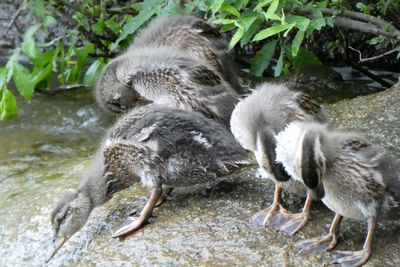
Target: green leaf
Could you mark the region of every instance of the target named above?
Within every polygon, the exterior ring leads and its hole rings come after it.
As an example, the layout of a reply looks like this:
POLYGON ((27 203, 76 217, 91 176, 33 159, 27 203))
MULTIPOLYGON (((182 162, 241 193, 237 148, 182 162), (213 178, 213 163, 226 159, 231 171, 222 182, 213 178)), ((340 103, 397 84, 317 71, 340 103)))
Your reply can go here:
POLYGON ((332 28, 334 28, 334 26, 333 19, 330 17, 325 17, 325 19, 326 25, 327 25, 332 28))
POLYGON ((32 83, 35 88, 36 86, 36 85, 50 77, 53 71, 53 65, 51 64, 49 64, 45 67, 40 69, 39 72, 34 75, 32 79, 32 83))
POLYGON ((7 73, 8 69, 5 67, 0 67, 0 93, 2 89, 7 83, 7 73))
POLYGON ((262 23, 263 22, 259 19, 257 19, 245 32, 243 36, 240 41, 240 45, 243 46, 249 42, 254 35, 259 29, 262 23))
POLYGON ((302 31, 306 31, 308 27, 309 26, 311 21, 307 18, 303 18, 298 20, 295 22, 297 28, 302 31))
POLYGON ((27 100, 31 100, 33 95, 34 89, 34 84, 33 86, 31 75, 28 69, 25 68, 25 67, 18 63, 16 63, 13 67, 13 80, 16 86, 16 87, 22 96, 27 100))
POLYGON ((23 38, 23 42, 21 46, 21 50, 31 59, 35 62, 39 55, 39 51, 38 50, 34 39, 33 36, 38 29, 39 29, 41 25, 39 24, 38 24, 30 27, 25 33, 23 38))
POLYGON ((279 4, 279 0, 273 0, 273 1, 269 7, 266 13, 266 16, 269 17, 275 15, 275 11, 276 11, 279 4))
POLYGON ((257 19, 257 16, 252 16, 250 17, 242 17, 239 22, 239 24, 243 26, 244 30, 247 31, 257 19))
POLYGON ((175 14, 179 12, 180 11, 179 7, 180 8, 177 4, 177 2, 173 0, 170 0, 166 2, 168 2, 161 11, 157 13, 158 16, 162 16, 175 14))
POLYGON ((325 18, 317 18, 319 19, 315 19, 311 21, 311 26, 315 29, 319 31, 320 30, 327 25, 326 24, 325 18))
POLYGON ((269 65, 274 54, 275 50, 278 40, 274 40, 264 45, 263 48, 258 51, 255 56, 251 61, 250 66, 250 73, 258 77, 262 76, 262 75, 264 71, 269 65))
POLYGON ((233 15, 237 17, 238 18, 240 18, 240 14, 236 8, 229 4, 225 3, 224 2, 221 6, 220 10, 223 11, 224 11, 233 15))
POLYGON ((78 12, 76 12, 73 16, 74 19, 78 22, 79 26, 82 26, 86 31, 90 31, 90 26, 88 20, 88 18, 82 14, 78 12))
POLYGON ((310 7, 311 12, 314 17, 319 18, 323 18, 323 16, 322 11, 318 8, 310 7))
POLYGON ((259 2, 253 10, 256 11, 263 9, 261 8, 267 5, 273 1, 274 0, 262 0, 264 1, 259 1, 259 2))
POLYGON ((328 2, 329 1, 321 1, 318 3, 318 7, 321 8, 327 8, 328 2))
POLYGON ((276 77, 280 76, 280 75, 282 71, 283 63, 283 58, 284 54, 282 51, 277 62, 276 67, 275 65, 274 77, 276 77))
POLYGON ((221 32, 225 32, 233 30, 236 28, 235 24, 226 24, 228 25, 223 25, 220 29, 221 32))
POLYGON ((321 63, 317 56, 313 53, 305 49, 301 48, 300 48, 298 53, 296 57, 293 61, 293 65, 295 68, 299 68, 304 65, 320 65, 321 63))
POLYGON ((84 78, 84 84, 89 87, 93 87, 95 84, 97 80, 97 79, 105 65, 104 61, 100 60, 102 59, 97 59, 97 60, 93 62, 86 72, 84 78))
MULTIPOLYGON (((7 62, 5 67, 8 69, 12 69, 13 66, 17 61, 20 55, 20 51, 18 49, 9 59, 7 62)), ((6 78, 9 80, 10 78, 11 77, 6 78)))
POLYGON ((283 21, 281 20, 283 19, 279 16, 273 13, 269 13, 263 12, 262 13, 264 16, 266 21, 271 20, 283 21))
POLYGON ((141 26, 160 10, 161 10, 161 2, 157 0, 150 0, 148 1, 144 1, 148 3, 147 4, 153 3, 155 4, 151 6, 149 5, 145 7, 144 7, 138 15, 134 17, 124 25, 122 32, 119 38, 112 44, 111 49, 111 50, 115 50, 118 46, 119 43, 123 40, 129 35, 135 32, 141 26))
POLYGON ((230 19, 216 19, 218 20, 213 20, 212 23, 215 24, 221 24, 223 25, 232 24, 236 22, 236 20, 230 19))
POLYGON ((229 49, 232 49, 237 43, 243 35, 244 34, 244 30, 243 27, 239 27, 238 29, 232 38, 229 44, 229 49))
POLYGON ((121 29, 121 25, 115 21, 115 17, 113 17, 111 18, 105 22, 105 24, 110 30, 111 28, 111 31, 115 33, 119 33, 119 32, 121 29))
POLYGON ((294 40, 293 38, 293 40, 291 50, 293 59, 294 58, 296 57, 299 50, 301 44, 304 38, 305 32, 306 31, 300 30, 296 33, 294 40))
POLYGON ((210 7, 211 10, 214 15, 217 11, 219 11, 221 7, 224 2, 224 0, 215 0, 217 1, 212 1, 212 3, 210 7))
POLYGON ((74 46, 73 51, 77 57, 77 61, 72 64, 76 65, 72 68, 70 73, 68 77, 68 83, 72 84, 75 83, 79 82, 82 72, 83 69, 87 63, 88 59, 88 54, 92 52, 94 50, 94 46, 91 42, 83 47, 76 49, 74 46))
POLYGON ((0 120, 3 120, 7 118, 12 117, 18 114, 17 103, 16 105, 16 100, 13 94, 5 88, 4 88, 1 99, 0 104, 0 120))
POLYGON ((43 0, 34 0, 33 6, 35 14, 35 15, 39 20, 43 20, 45 17, 45 4, 43 0))
POLYGON ((235 4, 238 10, 243 9, 241 8, 247 7, 247 6, 249 2, 249 0, 238 0, 234 2, 237 4, 235 4))
POLYGON ((259 32, 253 39, 253 41, 257 41, 262 40, 274 35, 287 29, 293 26, 290 24, 284 24, 282 25, 278 25, 270 27, 259 32))
POLYGON ((44 20, 43 19, 43 24, 45 27, 49 27, 55 25, 57 22, 55 18, 51 16, 46 16, 44 20))
POLYGON ((103 35, 105 26, 104 22, 101 20, 99 20, 99 21, 93 24, 92 27, 93 32, 97 35, 103 35))

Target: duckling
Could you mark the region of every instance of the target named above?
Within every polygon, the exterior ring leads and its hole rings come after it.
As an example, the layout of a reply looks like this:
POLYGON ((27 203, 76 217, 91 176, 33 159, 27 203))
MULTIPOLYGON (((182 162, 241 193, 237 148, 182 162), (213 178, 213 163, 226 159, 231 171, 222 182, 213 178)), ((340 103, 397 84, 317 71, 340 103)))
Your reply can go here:
POLYGON ((276 142, 275 137, 278 132, 284 129, 287 124, 293 121, 315 120, 322 122, 328 122, 328 117, 327 112, 319 105, 312 100, 306 95, 299 92, 290 91, 284 84, 276 84, 264 83, 255 89, 250 95, 239 102, 236 106, 232 114, 231 121, 231 131, 242 147, 253 152, 255 156, 261 171, 266 177, 270 176, 275 184, 275 192, 273 202, 271 206, 255 214, 252 218, 253 222, 271 226, 292 235, 301 229, 306 223, 308 219, 312 203, 311 195, 308 194, 302 213, 296 214, 289 214, 283 206, 281 195, 282 188, 302 196, 306 196, 306 188, 298 181, 293 180, 286 172, 281 164, 275 162, 275 148, 276 142))
MULTIPOLYGON (((110 86, 111 90, 119 90, 120 86, 130 87, 131 96, 129 100, 144 98, 146 101, 161 104, 173 108, 178 108, 190 111, 198 111, 207 117, 218 121, 225 125, 229 124, 230 116, 234 107, 238 100, 238 95, 213 67, 205 62, 199 61, 189 54, 183 52, 170 47, 162 47, 148 46, 129 51, 125 54, 115 59, 109 63, 99 82, 100 86, 110 86), (106 71, 109 69, 113 71, 106 71)), ((102 92, 108 92, 106 89, 102 92)))
POLYGON ((251 163, 247 156, 246 152, 236 141, 227 129, 218 123, 206 118, 198 113, 169 108, 155 104, 150 104, 135 109, 126 115, 110 130, 96 155, 92 166, 86 174, 76 192, 65 197, 57 203, 51 214, 51 221, 54 231, 54 246, 49 255, 47 261, 49 261, 67 240, 76 232, 84 226, 92 210, 96 207, 105 203, 117 192, 140 182, 151 189, 151 195, 138 218, 130 217, 114 235, 114 237, 125 236, 143 226, 151 215, 154 207, 162 194, 163 186, 173 187, 181 187, 199 184, 213 184, 217 182, 218 178, 237 168, 251 163))
POLYGON ((321 250, 327 251, 333 249, 337 243, 337 237, 342 217, 368 221, 368 233, 362 251, 338 251, 333 254, 333 262, 345 266, 360 266, 366 262, 371 255, 373 238, 377 223, 377 219, 384 215, 399 217, 400 211, 400 163, 383 148, 370 142, 358 134, 334 130, 329 132, 326 125, 315 123, 294 122, 286 127, 276 138, 277 142, 276 151, 276 160, 283 165, 286 171, 295 179, 302 182, 316 199, 321 199, 324 204, 336 214, 329 232, 326 236, 301 242, 297 246, 305 253, 321 250))
MULTIPOLYGON (((209 90, 210 83, 216 83, 214 77, 223 80, 224 87, 216 90, 233 91, 236 97, 238 93, 243 93, 233 66, 233 62, 229 57, 226 39, 215 29, 204 21, 191 16, 171 16, 154 20, 137 35, 134 42, 125 53, 110 62, 103 71, 96 86, 95 95, 98 102, 104 109, 119 113, 124 112, 146 100, 148 96, 135 92, 135 88, 121 82, 120 77, 116 75, 116 68, 125 69, 124 76, 130 76, 140 69, 129 69, 133 61, 136 68, 140 68, 145 73, 152 72, 152 77, 164 80, 171 76, 171 81, 174 80, 176 89, 181 88, 181 84, 193 78, 175 75, 179 70, 199 72, 198 77, 194 77, 198 90, 209 90), (190 66, 177 66, 173 61, 170 67, 163 60, 171 61, 171 57, 167 57, 169 52, 182 58, 189 57, 188 61, 197 62, 208 70, 190 69, 190 66), (147 69, 148 59, 155 66, 160 65, 164 66, 157 69, 147 69), (154 53, 160 54, 159 50, 167 54, 163 57, 145 57, 154 53), (199 75, 203 72, 207 73, 203 76, 199 75), (147 66, 142 68, 142 64, 147 66)), ((155 82, 154 80, 147 80, 148 84, 155 82)))
POLYGON ((246 93, 239 82, 235 64, 230 55, 227 40, 219 31, 202 19, 187 15, 173 15, 154 19, 147 27, 139 32, 129 49, 135 49, 140 46, 156 45, 161 46, 168 46, 176 48, 183 51, 187 51, 200 60, 205 61, 214 67, 234 89, 237 93, 241 94, 246 93))

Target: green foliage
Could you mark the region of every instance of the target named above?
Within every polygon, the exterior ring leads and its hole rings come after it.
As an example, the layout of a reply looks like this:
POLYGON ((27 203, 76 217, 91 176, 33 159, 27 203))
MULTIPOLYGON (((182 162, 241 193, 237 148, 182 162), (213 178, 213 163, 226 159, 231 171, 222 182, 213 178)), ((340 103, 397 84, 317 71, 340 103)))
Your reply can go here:
MULTIPOLYGON (((110 59, 131 43, 137 31, 155 17, 177 13, 193 14, 204 18, 216 25, 229 36, 229 49, 243 47, 254 42, 261 42, 261 48, 250 62, 250 72, 256 76, 261 76, 267 68, 274 69, 274 76, 285 75, 305 64, 320 64, 320 60, 311 52, 302 47, 303 41, 325 27, 333 27, 333 19, 329 16, 324 16, 321 10, 325 8, 348 9, 341 0, 310 1, 302 0, 263 0, 259 1, 247 0, 193 0, 185 1, 167 0, 151 0, 137 1, 132 4, 124 4, 120 1, 102 0, 34 0, 26 2, 25 9, 30 11, 37 19, 38 23, 26 29, 21 47, 10 58, 6 65, 0 68, 0 119, 14 116, 17 112, 15 97, 9 87, 12 81, 21 96, 29 101, 36 91, 48 90, 56 79, 62 85, 81 83, 89 87, 94 86, 101 71, 110 59), (60 24, 67 25, 67 33, 55 37, 50 29, 60 24), (300 8, 307 8, 310 12, 309 16, 295 11, 300 8), (27 58, 31 64, 23 64, 18 61, 22 58, 27 58)), ((391 1, 379 1, 375 4, 356 3, 354 7, 356 11, 366 14, 385 14, 393 11, 398 12, 398 0, 391 1)), ((393 45, 393 41, 379 35, 368 43, 377 47, 386 47, 393 45)), ((339 43, 326 43, 327 49, 336 49, 339 43)))

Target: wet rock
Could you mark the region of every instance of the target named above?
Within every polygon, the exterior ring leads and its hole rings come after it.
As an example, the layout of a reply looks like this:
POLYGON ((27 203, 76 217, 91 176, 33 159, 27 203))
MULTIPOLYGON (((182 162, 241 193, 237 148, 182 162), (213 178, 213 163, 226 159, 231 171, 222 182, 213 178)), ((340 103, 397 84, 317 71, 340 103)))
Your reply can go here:
POLYGON ((389 150, 399 158, 400 156, 400 81, 391 88, 380 93, 370 95, 356 98, 351 100, 344 100, 328 106, 330 114, 332 118, 332 124, 337 127, 362 133, 378 144, 389 150))
MULTIPOLYGON (((48 265, 53 266, 255 266, 330 266, 329 253, 303 255, 296 248, 296 243, 302 240, 319 236, 326 232, 334 215, 319 202, 314 206, 310 222, 303 231, 293 237, 250 223, 249 218, 257 211, 272 203, 273 187, 272 182, 257 177, 255 166, 232 175, 214 188, 195 188, 174 191, 170 199, 154 211, 152 221, 136 233, 122 240, 112 238, 111 234, 119 227, 133 207, 141 205, 141 200, 148 195, 148 191, 139 185, 118 193, 113 199, 103 206, 95 209, 84 228, 75 234, 48 265)), ((57 100, 38 97, 40 104, 26 107, 21 103, 21 117, 15 121, 0 124, 0 256, 0 266, 43 266, 45 257, 52 237, 52 231, 49 218, 54 202, 77 187, 83 171, 90 163, 90 154, 94 152, 105 129, 99 112, 96 108, 93 115, 100 118, 93 123, 78 130, 70 125, 78 127, 90 119, 71 111, 81 108, 92 110, 92 106, 82 97, 72 97, 73 104, 62 103, 62 99, 57 100), (39 112, 50 112, 56 102, 57 108, 49 122, 39 112), (57 153, 35 153, 35 149, 57 147, 57 153), (70 116, 69 124, 65 125, 60 118, 70 116), (33 155, 37 158, 28 162, 24 157, 33 155), (54 122, 55 127, 63 130, 51 129, 47 126, 54 122)), ((395 155, 399 155, 400 96, 398 87, 381 93, 342 101, 328 106, 335 126, 361 131, 379 144, 391 150, 395 155)), ((381 222, 375 238, 373 255, 366 266, 400 266, 400 225, 395 222, 381 222)), ((360 249, 364 241, 366 230, 366 223, 345 219, 342 224, 339 250, 360 249)), ((300 211, 303 200, 290 194, 285 194, 284 199, 289 211, 300 211)))

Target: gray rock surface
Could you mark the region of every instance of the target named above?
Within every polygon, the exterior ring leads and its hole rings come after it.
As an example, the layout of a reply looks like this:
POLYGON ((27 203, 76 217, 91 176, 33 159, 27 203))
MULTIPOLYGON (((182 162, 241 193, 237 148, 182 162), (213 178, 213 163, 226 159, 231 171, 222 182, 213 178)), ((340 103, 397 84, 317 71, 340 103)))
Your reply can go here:
MULTIPOLYGON (((229 177, 214 189, 196 188, 174 193, 171 198, 155 211, 150 223, 135 234, 123 240, 113 239, 110 235, 120 226, 130 208, 142 205, 147 196, 147 190, 139 185, 121 192, 105 205, 94 210, 86 226, 70 239, 48 266, 268 266, 330 266, 329 252, 306 255, 299 253, 295 246, 297 242, 324 234, 334 215, 319 202, 314 206, 310 223, 297 235, 290 237, 270 229, 254 225, 249 222, 251 215, 271 203, 273 187, 271 182, 257 177, 255 167, 246 169, 229 177)), ((100 141, 102 134, 110 123, 101 113, 92 101, 89 93, 71 92, 54 96, 36 96, 30 104, 20 102, 21 112, 20 118, 0 123, 0 266, 42 266, 52 235, 49 217, 54 202, 61 196, 77 187, 83 170, 88 166, 92 155, 100 141)), ((362 132, 397 155, 400 155, 399 140, 400 102, 399 87, 378 94, 342 101, 328 106, 334 125, 362 132)), ((375 238, 373 255, 366 266, 400 266, 400 224, 396 222, 381 222, 375 238)), ((342 224, 339 250, 361 249, 365 237, 366 223, 345 219, 342 224)), ((303 200, 285 193, 285 203, 289 210, 300 211, 303 200)))

